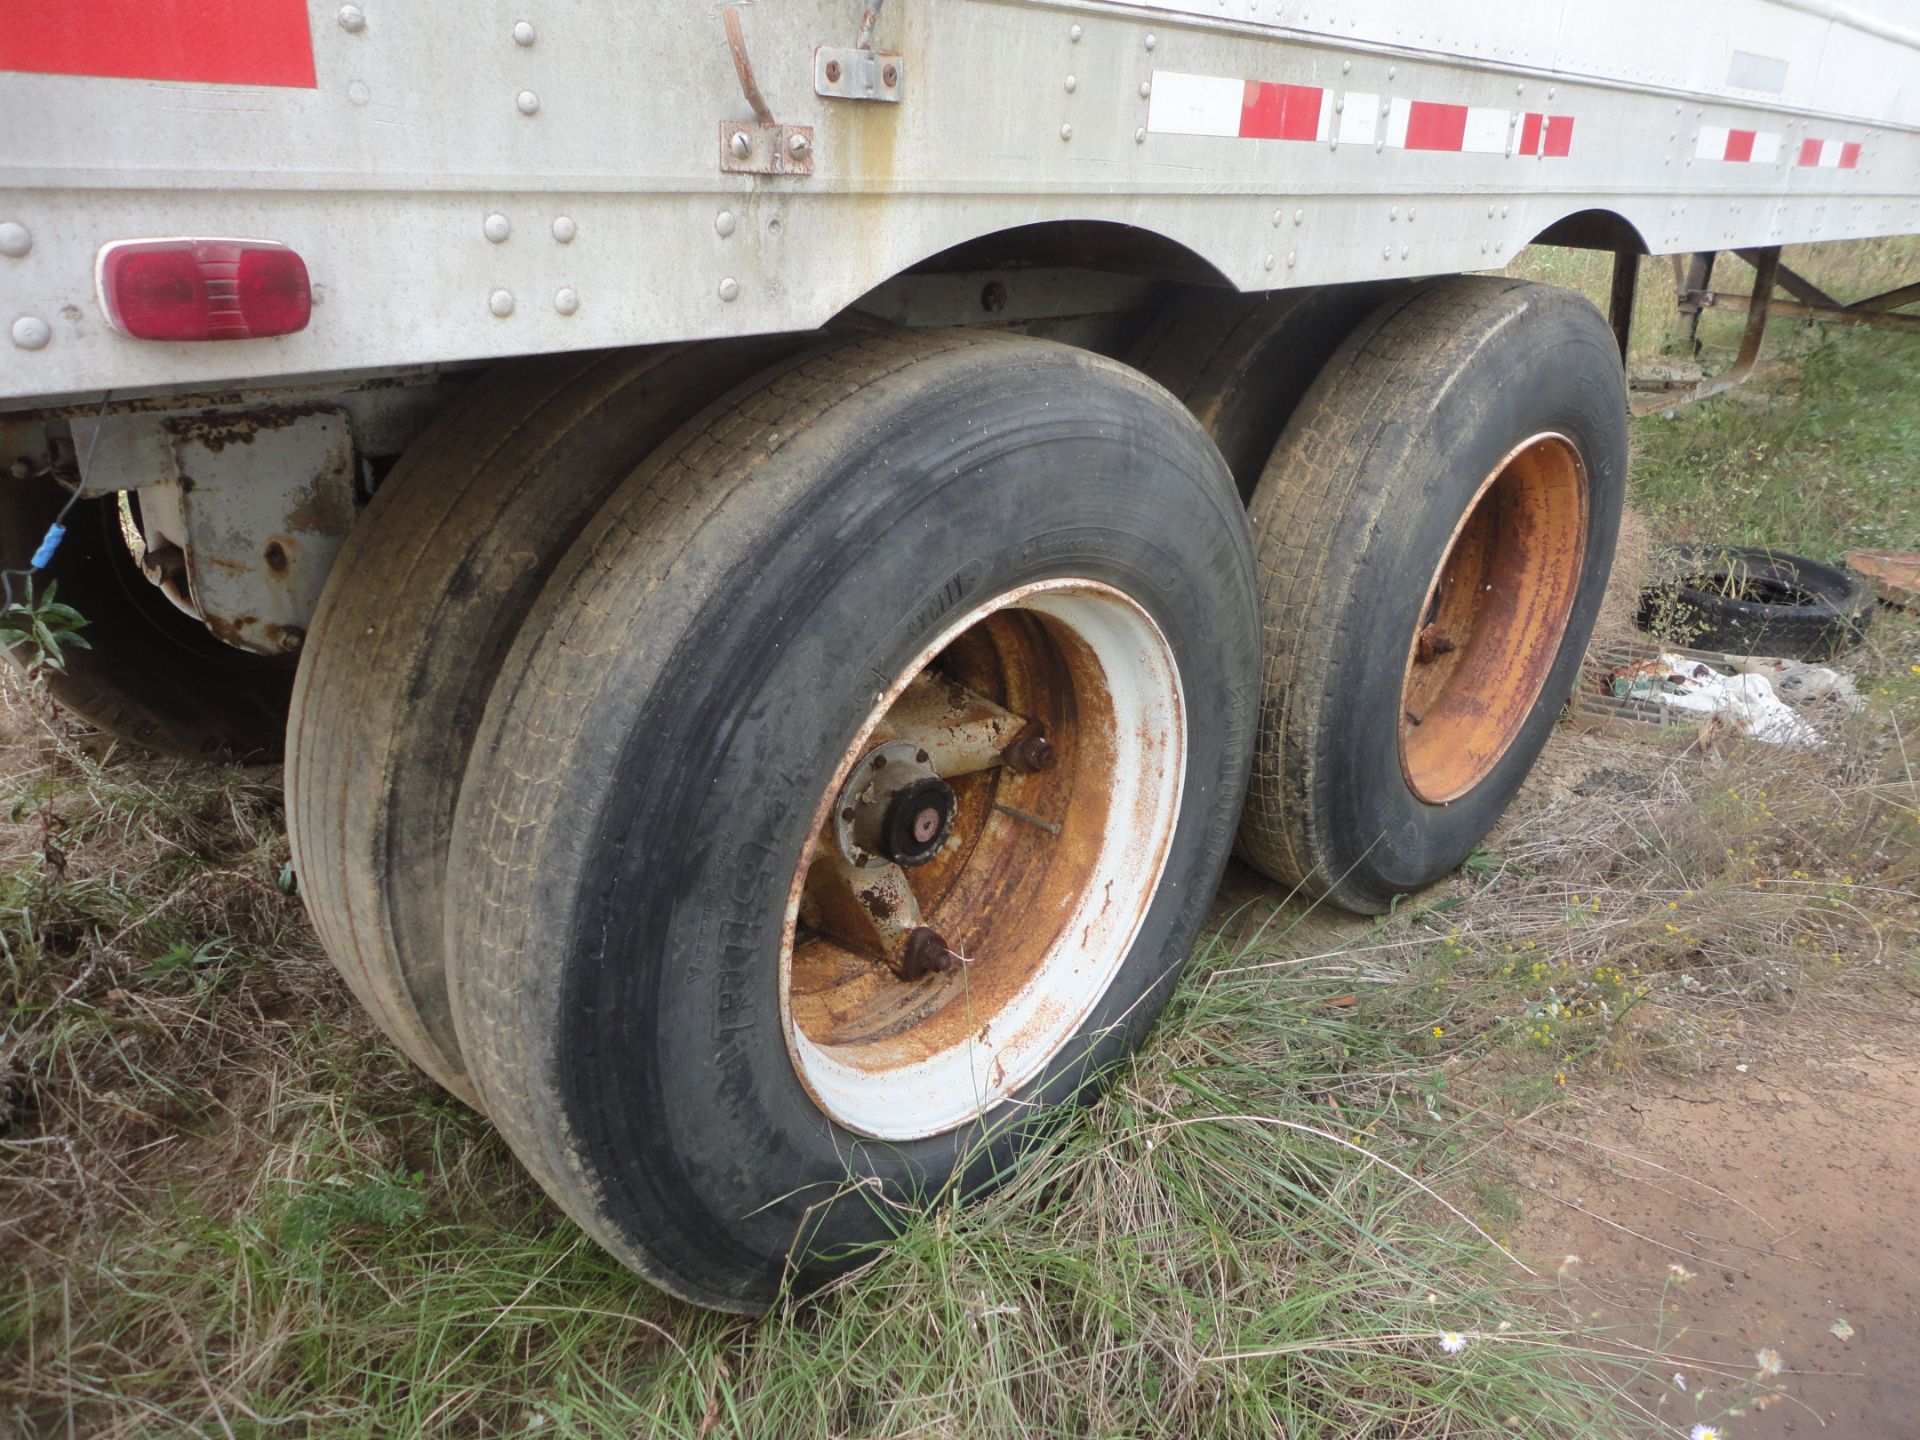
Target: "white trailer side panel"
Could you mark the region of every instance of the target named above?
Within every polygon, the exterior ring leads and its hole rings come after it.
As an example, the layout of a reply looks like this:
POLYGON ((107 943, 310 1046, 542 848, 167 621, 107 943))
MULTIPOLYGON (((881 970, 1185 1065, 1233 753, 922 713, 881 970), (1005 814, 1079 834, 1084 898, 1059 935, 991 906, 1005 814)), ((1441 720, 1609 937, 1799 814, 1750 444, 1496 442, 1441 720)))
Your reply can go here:
MULTIPOLYGON (((1705 0, 1685 8, 1648 0, 1485 0, 1445 6, 1360 0, 1312 9, 1265 0, 1146 4, 1117 0, 896 0, 882 12, 875 46, 902 57, 902 104, 824 98, 814 92, 814 48, 853 44, 858 4, 767 0, 743 10, 747 53, 776 121, 813 127, 811 176, 722 173, 723 123, 752 120, 717 15, 704 7, 447 0, 343 6, 311 0, 304 15, 312 83, 49 72, 47 25, 85 26, 89 6, 14 8, 0 23, 0 228, 0 397, 15 401, 812 327, 914 263, 974 237, 1045 221, 1089 221, 1143 228, 1180 244, 1244 290, 1494 268, 1563 216, 1598 209, 1623 218, 1654 253, 1920 232, 1920 6, 1888 0, 1705 0), (129 340, 110 329, 94 291, 94 257, 110 240, 178 235, 273 238, 305 256, 319 302, 308 330, 281 339, 189 344, 129 340)), ((56 62, 87 69, 85 33, 56 62)))

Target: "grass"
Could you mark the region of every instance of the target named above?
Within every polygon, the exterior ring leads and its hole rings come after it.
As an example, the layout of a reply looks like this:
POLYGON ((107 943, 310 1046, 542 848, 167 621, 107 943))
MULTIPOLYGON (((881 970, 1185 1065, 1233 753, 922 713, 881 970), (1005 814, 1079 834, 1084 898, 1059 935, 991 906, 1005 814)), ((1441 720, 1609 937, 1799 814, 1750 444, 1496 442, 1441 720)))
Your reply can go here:
MULTIPOLYGON (((276 775, 129 757, 57 719, 16 679, 0 710, 0 1257, 0 1435, 152 1435, 1189 1436, 1623 1435, 1658 1431, 1634 1397, 1660 1357, 1584 1320, 1548 1266, 1506 1255, 1523 1206, 1509 1171, 1512 1137, 1550 1123, 1561 1100, 1639 1073, 1695 1069, 1734 1017, 1786 1003, 1920 985, 1920 804, 1907 754, 1920 699, 1916 628, 1883 615, 1873 647, 1851 660, 1872 703, 1822 751, 1784 755, 1740 744, 1700 757, 1684 732, 1642 741, 1564 733, 1514 815, 1452 882, 1378 922, 1337 921, 1238 879, 1156 1035, 1109 1089, 986 1203, 908 1217, 860 1273, 758 1321, 707 1315, 666 1300, 618 1269, 551 1208, 485 1123, 416 1075, 357 1011, 315 945, 293 892, 276 775)), ((1656 535, 1798 544, 1816 555, 1873 539, 1920 540, 1898 470, 1912 438, 1892 384, 1910 337, 1793 331, 1781 339, 1788 363, 1744 391, 1638 427, 1638 501, 1656 535)))

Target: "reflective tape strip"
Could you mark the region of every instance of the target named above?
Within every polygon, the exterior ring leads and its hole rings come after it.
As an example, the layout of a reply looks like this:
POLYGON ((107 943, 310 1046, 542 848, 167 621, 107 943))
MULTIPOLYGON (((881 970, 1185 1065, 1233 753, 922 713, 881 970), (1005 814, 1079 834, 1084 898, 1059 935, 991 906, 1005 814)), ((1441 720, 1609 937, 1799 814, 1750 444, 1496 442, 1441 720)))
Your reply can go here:
POLYGON ((1732 127, 1702 126, 1695 143, 1695 158, 1740 163, 1772 164, 1779 158, 1782 137, 1779 133, 1732 127))
POLYGON ((1861 143, 1826 139, 1806 138, 1801 143, 1796 162, 1799 167, 1854 169, 1858 165, 1862 150, 1861 143))
POLYGON ((1498 155, 1519 154, 1555 158, 1570 155, 1575 117, 1395 97, 1383 103, 1378 93, 1352 91, 1341 94, 1319 87, 1156 70, 1150 78, 1147 130, 1152 133, 1225 138, 1336 142, 1411 150, 1498 155))

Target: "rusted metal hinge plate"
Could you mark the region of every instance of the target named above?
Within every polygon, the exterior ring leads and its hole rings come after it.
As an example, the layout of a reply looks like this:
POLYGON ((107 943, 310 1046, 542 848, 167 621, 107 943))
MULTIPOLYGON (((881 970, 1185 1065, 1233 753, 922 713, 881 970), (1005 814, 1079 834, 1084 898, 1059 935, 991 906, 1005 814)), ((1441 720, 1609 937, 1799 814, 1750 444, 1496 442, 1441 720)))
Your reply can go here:
POLYGON ((821 45, 814 51, 814 87, 817 95, 827 98, 899 103, 904 96, 904 62, 899 54, 875 52, 855 47, 838 47, 821 45))
POLYGON ((719 168, 724 173, 748 174, 768 176, 810 176, 813 172, 813 131, 811 126, 770 124, 757 122, 723 121, 719 127, 719 168))

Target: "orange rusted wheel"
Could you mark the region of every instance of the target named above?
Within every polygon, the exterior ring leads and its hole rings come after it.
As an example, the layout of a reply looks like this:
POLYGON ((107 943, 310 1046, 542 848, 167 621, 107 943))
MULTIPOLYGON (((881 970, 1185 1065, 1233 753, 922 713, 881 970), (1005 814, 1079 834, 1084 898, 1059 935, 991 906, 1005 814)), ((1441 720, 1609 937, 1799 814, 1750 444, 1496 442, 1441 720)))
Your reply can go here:
POLYGON ((448 880, 448 980, 461 1050, 482 1103, 525 1163, 578 1221, 638 1272, 690 1300, 744 1311, 855 1263, 903 1207, 993 1183, 1051 1114, 1088 1091, 1150 1026, 1205 915, 1225 860, 1251 754, 1258 660, 1257 605, 1245 513, 1215 446, 1165 392, 1117 363, 1047 342, 974 332, 921 332, 842 343, 780 365, 690 422, 615 492, 547 582, 496 682, 462 787, 448 880))
POLYGON ((1430 283, 1385 304, 1355 331, 1318 377, 1271 456, 1250 508, 1261 565, 1267 655, 1260 742, 1240 843, 1247 857, 1270 876, 1351 909, 1376 913, 1449 872, 1488 834, 1532 766, 1572 685, 1607 581, 1626 471, 1625 392, 1618 351, 1606 322, 1581 296, 1519 281, 1457 277, 1430 283))
POLYGON ((1155 895, 1168 857, 1186 762, 1186 723, 1179 671, 1165 637, 1143 606, 1110 585, 1067 579, 1027 585, 977 604, 931 638, 876 703, 822 798, 818 836, 797 870, 781 954, 783 1030, 797 1074, 824 1113, 849 1129, 878 1139, 915 1139, 949 1130, 1012 1094, 1058 1053, 1116 977, 1155 895))

